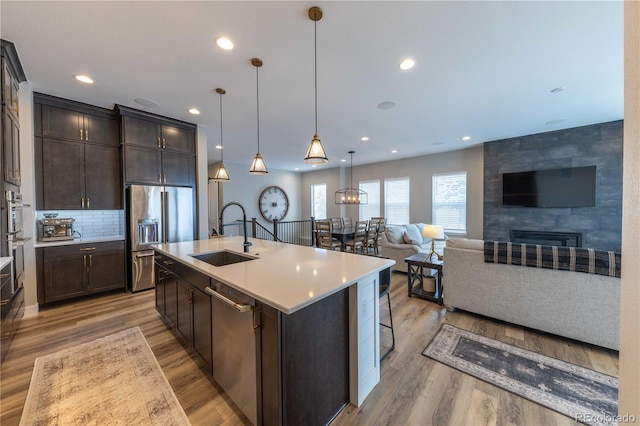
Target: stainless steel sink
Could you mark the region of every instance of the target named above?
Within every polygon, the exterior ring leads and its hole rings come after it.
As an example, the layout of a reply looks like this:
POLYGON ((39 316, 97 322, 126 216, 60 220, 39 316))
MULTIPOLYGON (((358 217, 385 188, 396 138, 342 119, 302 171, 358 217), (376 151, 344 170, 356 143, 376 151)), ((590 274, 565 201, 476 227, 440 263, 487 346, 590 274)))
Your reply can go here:
POLYGON ((192 257, 217 267, 219 266, 223 266, 246 261, 254 260, 254 258, 229 251, 224 250, 220 251, 195 255, 189 255, 192 257))

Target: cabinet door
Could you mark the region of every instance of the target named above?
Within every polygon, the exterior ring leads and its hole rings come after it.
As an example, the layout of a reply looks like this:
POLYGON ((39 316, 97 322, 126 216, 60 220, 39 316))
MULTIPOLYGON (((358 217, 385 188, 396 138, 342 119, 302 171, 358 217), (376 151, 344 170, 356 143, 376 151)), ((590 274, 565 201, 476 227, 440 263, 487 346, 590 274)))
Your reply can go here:
POLYGON ((83 114, 79 112, 47 105, 42 105, 42 131, 44 137, 49 137, 80 141, 84 139, 83 124, 83 114))
POLYGON ((85 177, 85 207, 89 209, 100 210, 113 210, 122 209, 122 198, 121 191, 120 152, 118 147, 114 147, 98 145, 88 143, 84 145, 85 177))
POLYGON ((177 287, 177 294, 178 298, 177 305, 177 314, 176 329, 179 335, 187 342, 191 345, 192 341, 192 295, 193 293, 191 284, 181 278, 174 275, 176 277, 177 287))
POLYGON ((44 138, 42 150, 44 209, 83 209, 83 199, 85 194, 84 165, 84 144, 80 143, 44 138))
POLYGON ((165 288, 166 270, 157 263, 154 262, 155 288, 155 301, 156 309, 162 316, 166 316, 165 299, 165 288))
POLYGON ((120 142, 119 128, 119 124, 118 120, 89 114, 84 114, 84 121, 85 139, 87 142, 118 146, 120 142))
POLYGON ((212 365, 212 312, 211 297, 195 287, 192 290, 192 298, 193 320, 194 327, 193 332, 193 346, 195 350, 210 368, 212 365))
POLYGON ((44 269, 44 302, 47 303, 84 295, 88 294, 88 288, 86 276, 87 260, 87 256, 77 248, 61 247, 50 247, 44 249, 44 269))
POLYGON ((131 146, 124 146, 125 164, 125 183, 135 183, 162 184, 161 151, 131 146))
POLYGON ((3 113, 2 128, 3 135, 2 139, 4 180, 18 186, 21 184, 20 175, 20 159, 19 136, 19 124, 17 118, 13 115, 9 113, 8 109, 5 105, 2 109, 3 113))
POLYGON ((192 154, 195 154, 195 131, 185 129, 174 126, 166 125, 161 125, 162 148, 173 151, 192 154))
POLYGON ((195 157, 190 155, 177 154, 164 151, 162 153, 162 161, 163 183, 170 185, 183 186, 192 186, 194 182, 195 168, 195 157))
POLYGON ((156 148, 161 148, 159 125, 155 122, 136 118, 127 116, 123 116, 124 136, 123 143, 156 148))
POLYGON ((95 244, 95 250, 87 251, 88 261, 89 293, 95 293, 113 289, 124 289, 125 283, 124 242, 114 242, 112 243, 95 244))
POLYGON ((165 304, 165 309, 166 317, 170 324, 174 327, 177 322, 177 306, 179 302, 181 303, 184 301, 178 297, 178 290, 177 279, 176 275, 167 270, 164 282, 165 304))

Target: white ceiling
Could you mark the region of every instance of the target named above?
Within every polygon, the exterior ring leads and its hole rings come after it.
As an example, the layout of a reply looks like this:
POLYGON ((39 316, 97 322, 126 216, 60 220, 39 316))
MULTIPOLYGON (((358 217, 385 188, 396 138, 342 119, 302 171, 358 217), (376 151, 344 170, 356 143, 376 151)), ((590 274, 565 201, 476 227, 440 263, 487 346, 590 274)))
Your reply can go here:
POLYGON ((318 132, 331 162, 321 167, 337 167, 351 149, 356 151, 352 162, 356 165, 459 149, 492 140, 623 119, 623 1, 463 2, 336 1, 226 2, 37 2, 1 0, 1 38, 14 42, 32 90, 109 108, 120 104, 202 125, 207 132, 209 164, 220 159, 219 100, 215 87, 227 89, 223 99, 225 162, 250 164, 256 149, 256 73, 249 59, 259 56, 265 64, 260 70, 260 149, 268 168, 307 171, 312 169, 302 161, 314 132, 314 23, 306 16, 309 6, 321 6, 325 15, 317 25, 318 65, 318 132), (237 48, 226 52, 215 46, 214 39, 222 34, 231 38, 237 48), (406 72, 397 67, 404 57, 413 57, 417 66, 406 72), (89 74, 96 82, 85 86, 72 79, 75 74, 89 74), (158 108, 146 108, 134 102, 135 97, 158 101, 158 108), (398 107, 388 110, 377 109, 378 103, 393 100, 398 107), (200 116, 188 114, 189 107, 200 108, 200 116), (567 88, 558 94, 549 93, 555 87, 567 88), (567 119, 559 124, 545 124, 556 119, 567 119), (466 134, 473 138, 467 142, 460 140, 466 134))

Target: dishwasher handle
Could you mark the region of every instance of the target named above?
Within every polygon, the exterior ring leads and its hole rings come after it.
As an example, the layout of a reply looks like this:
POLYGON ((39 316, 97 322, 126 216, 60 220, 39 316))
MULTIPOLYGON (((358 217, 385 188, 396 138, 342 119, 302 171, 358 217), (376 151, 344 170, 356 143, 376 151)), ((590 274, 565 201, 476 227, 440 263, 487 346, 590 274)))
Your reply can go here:
POLYGON ((240 304, 233 301, 225 297, 210 287, 206 287, 205 292, 215 297, 222 302, 239 312, 248 312, 252 310, 253 306, 249 304, 240 304))

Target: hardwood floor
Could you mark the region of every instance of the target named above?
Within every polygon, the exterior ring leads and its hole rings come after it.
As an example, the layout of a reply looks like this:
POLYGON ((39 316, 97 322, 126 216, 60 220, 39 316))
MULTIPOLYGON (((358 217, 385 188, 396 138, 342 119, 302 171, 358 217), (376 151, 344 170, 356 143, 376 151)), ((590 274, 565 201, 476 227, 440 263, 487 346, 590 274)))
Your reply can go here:
MULTIPOLYGON (((611 375, 618 376, 618 356, 616 352, 540 333, 458 311, 451 313, 433 302, 407 297, 405 274, 393 272, 391 298, 397 346, 382 363, 381 381, 359 409, 349 404, 334 420, 333 425, 556 425, 578 424, 571 419, 488 384, 421 355, 422 351, 443 322, 611 375)), ((247 419, 214 381, 201 370, 195 360, 167 327, 155 310, 153 290, 134 294, 115 293, 43 310, 35 317, 24 320, 2 365, 1 376, 0 423, 4 426, 18 425, 28 387, 34 361, 37 357, 136 326, 142 330, 173 389, 193 425, 232 425, 249 424, 247 419)), ((380 299, 382 321, 388 321, 388 311, 385 299, 380 299)), ((381 338, 383 346, 390 344, 390 331, 382 327, 381 338)))

